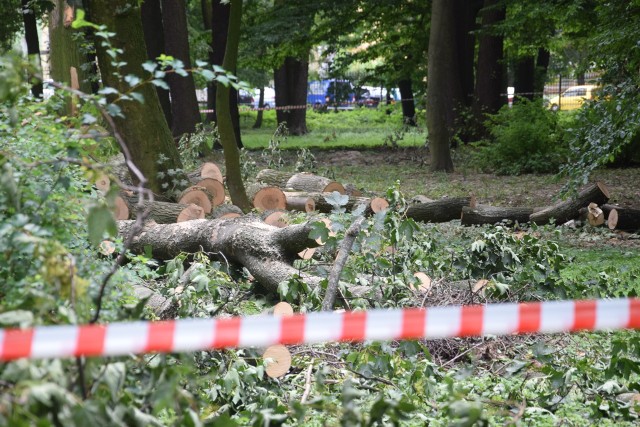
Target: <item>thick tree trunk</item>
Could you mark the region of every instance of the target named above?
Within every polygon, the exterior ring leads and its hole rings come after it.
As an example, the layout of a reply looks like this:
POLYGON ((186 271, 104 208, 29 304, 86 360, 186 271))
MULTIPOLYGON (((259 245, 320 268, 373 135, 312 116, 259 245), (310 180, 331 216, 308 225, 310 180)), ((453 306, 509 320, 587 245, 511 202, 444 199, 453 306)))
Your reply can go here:
POLYGON ((532 56, 524 56, 517 59, 514 66, 514 84, 516 96, 526 98, 532 100, 534 96, 535 88, 535 58, 532 56))
POLYGON ((556 225, 561 225, 572 219, 576 218, 579 214, 579 209, 585 207, 592 203, 599 205, 605 204, 609 198, 609 193, 607 188, 601 181, 590 185, 581 191, 576 197, 563 201, 557 203, 544 209, 530 215, 530 221, 540 225, 548 224, 552 219, 556 225))
POLYGON ((447 222, 452 220, 461 219, 463 207, 474 207, 476 201, 471 197, 462 197, 458 198, 444 198, 428 202, 412 204, 407 209, 406 216, 417 221, 438 223, 439 222, 447 222))
POLYGON ((416 120, 415 103, 413 97, 412 82, 410 78, 398 80, 398 87, 400 91, 402 111, 403 117, 403 124, 414 127, 417 126, 416 120))
MULTIPOLYGON (((182 169, 180 158, 161 108, 156 92, 152 85, 143 85, 138 91, 144 98, 144 103, 133 101, 124 101, 119 103, 124 117, 115 117, 114 120, 121 135, 127 143, 133 161, 148 180, 148 187, 154 192, 162 194, 164 189, 162 183, 172 186, 172 180, 183 178, 169 175, 166 171, 172 169, 182 169)), ((111 57, 104 46, 98 44, 97 53, 103 84, 123 92, 128 91, 129 85, 116 76, 130 74, 141 76, 145 75, 142 65, 147 59, 139 7, 128 0, 94 0, 91 4, 92 15, 97 23, 105 25, 115 34, 111 40, 114 47, 124 50, 117 60, 127 63, 121 68, 116 68, 111 57)))
POLYGON ((477 132, 476 138, 480 139, 488 134, 483 124, 486 119, 486 114, 495 114, 505 102, 502 94, 506 87, 504 75, 503 54, 503 37, 495 33, 497 24, 501 23, 506 18, 506 9, 502 4, 501 0, 485 0, 485 10, 481 11, 482 19, 482 32, 479 38, 479 46, 475 89, 474 112, 477 132))
POLYGON ((547 74, 550 61, 551 54, 549 50, 545 48, 538 48, 538 54, 536 59, 535 80, 534 85, 535 83, 534 97, 540 99, 543 97, 545 83, 547 79, 547 74))
POLYGON ((301 60, 291 57, 286 57, 281 67, 274 72, 274 79, 276 95, 276 106, 292 106, 296 107, 289 110, 277 110, 277 117, 278 123, 286 123, 291 135, 303 135, 308 133, 306 122, 306 106, 307 96, 308 64, 307 60, 301 60))
MULTIPOLYGON (((323 213, 331 213, 334 209, 333 205, 326 201, 327 193, 309 192, 286 192, 285 190, 284 194, 287 200, 287 209, 292 205, 299 205, 300 201, 311 199, 317 211, 323 213)), ((373 198, 349 196, 346 204, 342 206, 347 211, 351 212, 356 210, 363 205, 365 210, 363 214, 367 215, 373 213, 375 213, 387 208, 389 205, 385 199, 377 197, 373 198)))
POLYGON ((480 205, 473 208, 468 206, 462 207, 462 216, 461 221, 462 225, 476 225, 501 223, 506 221, 512 224, 516 222, 520 224, 529 222, 530 215, 534 212, 533 208, 511 207, 497 207, 484 205, 480 205))
MULTIPOLYGON (((71 12, 70 6, 63 0, 56 0, 54 8, 49 12, 49 28, 50 50, 49 60, 50 64, 50 75, 53 80, 64 83, 67 85, 71 85, 71 66, 77 70, 79 80, 80 90, 86 93, 91 93, 91 85, 82 65, 86 58, 81 54, 79 41, 73 36, 80 32, 72 29, 70 24, 65 24, 65 9, 71 12)), ((71 98, 65 104, 63 114, 71 114, 71 98)))
POLYGON ((253 126, 253 129, 257 129, 261 128, 263 120, 264 97, 264 95, 265 90, 263 86, 260 90, 259 94, 258 109, 257 113, 256 120, 253 126))
MULTIPOLYGON (((151 247, 153 257, 159 259, 171 259, 183 252, 192 253, 202 251, 209 253, 221 253, 226 260, 243 265, 266 290, 276 293, 280 282, 288 280, 301 272, 290 264, 298 257, 298 253, 307 248, 317 247, 318 243, 308 237, 312 229, 310 224, 300 224, 279 228, 265 224, 259 220, 243 217, 223 220, 196 220, 175 224, 156 224, 147 226, 144 231, 135 238, 130 248, 133 253, 144 253, 147 247, 151 247)), ((119 235, 126 236, 130 231, 134 221, 118 221, 119 235)), ((302 273, 303 280, 313 286, 318 285, 322 279, 316 276, 312 276, 302 273)))
POLYGON ((456 35, 455 2, 448 0, 434 0, 432 6, 431 26, 428 56, 428 73, 429 79, 427 91, 426 108, 427 124, 429 135, 429 146, 431 153, 431 170, 453 172, 453 164, 450 152, 454 125, 456 121, 456 109, 461 101, 462 88, 460 82, 460 70, 456 53, 456 35))
POLYGON ((456 16, 456 53, 458 56, 458 63, 460 67, 460 81, 462 93, 460 101, 465 107, 471 107, 474 93, 474 71, 475 57, 476 37, 474 32, 477 28, 476 17, 482 5, 482 0, 452 0, 455 4, 456 16))
MULTIPOLYGON (((167 74, 167 82, 170 86, 173 123, 172 124, 172 134, 176 139, 187 133, 194 133, 197 125, 200 121, 200 117, 193 74, 189 73, 185 76, 181 76, 177 74, 167 74)), ((166 55, 167 54, 183 62, 185 68, 191 68, 190 51, 189 44, 185 0, 162 0, 162 6, 164 18, 163 23, 166 55)))
MULTIPOLYGON (((39 70, 41 68, 40 53, 39 41, 37 25, 35 13, 32 7, 29 6, 29 0, 22 0, 22 10, 27 50, 29 57, 35 57, 37 64, 39 70)), ((41 81, 39 81, 31 85, 31 91, 34 97, 41 98, 43 94, 43 85, 41 81)))
MULTIPOLYGON (((230 107, 230 87, 218 84, 216 97, 218 128, 224 152, 226 170, 227 186, 233 204, 246 211, 253 208, 247 197, 241 174, 239 149, 237 143, 236 135, 232 121, 230 107)), ((231 9, 229 19, 229 30, 223 65, 226 70, 236 70, 242 11, 242 0, 231 0, 231 9)))
MULTIPOLYGON (((176 223, 183 212, 187 213, 195 219, 203 219, 205 215, 204 211, 200 206, 194 205, 163 202, 153 201, 155 202, 146 202, 143 204, 143 208, 147 215, 146 218, 154 221, 159 224, 176 223)), ((130 218, 135 220, 138 210, 138 205, 136 200, 130 199, 124 199, 128 206, 131 213, 130 218)))
POLYGON ((637 232, 640 228, 640 209, 628 208, 612 205, 605 204, 605 205, 600 206, 607 218, 607 224, 609 229, 614 230, 620 230, 630 232, 637 232))
MULTIPOLYGON (((164 32, 162 18, 161 0, 145 0, 141 6, 141 13, 145 43, 147 50, 148 59, 154 61, 165 52, 164 32)), ((172 127, 172 118, 170 94, 168 90, 156 86, 156 91, 166 120, 169 126, 172 127)))

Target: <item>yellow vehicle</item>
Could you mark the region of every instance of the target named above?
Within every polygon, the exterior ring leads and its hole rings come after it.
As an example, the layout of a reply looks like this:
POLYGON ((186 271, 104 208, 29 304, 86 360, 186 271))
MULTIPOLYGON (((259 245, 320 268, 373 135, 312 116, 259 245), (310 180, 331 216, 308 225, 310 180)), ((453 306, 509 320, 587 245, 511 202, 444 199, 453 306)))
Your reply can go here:
POLYGON ((595 98, 599 87, 594 85, 582 85, 578 86, 569 87, 561 96, 555 96, 550 99, 548 105, 552 111, 565 110, 573 110, 581 107, 585 100, 590 100, 595 98))

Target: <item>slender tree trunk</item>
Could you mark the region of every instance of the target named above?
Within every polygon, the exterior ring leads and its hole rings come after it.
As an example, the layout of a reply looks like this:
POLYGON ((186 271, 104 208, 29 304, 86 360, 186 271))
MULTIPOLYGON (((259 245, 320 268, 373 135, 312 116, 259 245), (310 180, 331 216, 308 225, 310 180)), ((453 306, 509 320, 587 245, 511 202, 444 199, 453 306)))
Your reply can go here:
MULTIPOLYGON (((152 85, 143 85, 138 91, 144 98, 144 103, 133 101, 124 101, 118 104, 121 108, 123 116, 114 118, 119 132, 125 140, 131 153, 132 160, 149 181, 148 186, 152 191, 162 194, 167 188, 177 184, 171 181, 177 178, 166 173, 169 170, 182 169, 178 152, 165 119, 155 90, 152 85)), ((99 43, 97 47, 97 53, 103 84, 123 92, 130 86, 119 77, 129 74, 140 76, 146 75, 141 65, 147 60, 147 55, 142 26, 140 10, 136 3, 132 4, 129 0, 92 0, 91 11, 95 21, 106 26, 115 36, 111 39, 113 47, 124 50, 117 60, 127 63, 120 70, 115 67, 106 47, 99 43)))
POLYGON ((427 92, 427 123, 429 135, 429 145, 431 152, 431 170, 453 172, 453 164, 450 153, 450 148, 454 125, 456 120, 456 108, 460 101, 462 89, 460 83, 460 71, 456 54, 455 3, 448 0, 434 0, 432 4, 432 11, 428 59, 428 74, 429 78, 427 92))
MULTIPOLYGON (((65 23, 65 8, 73 16, 70 6, 63 0, 56 0, 53 9, 49 13, 49 29, 50 51, 49 59, 50 65, 50 75, 53 80, 71 85, 71 68, 74 67, 78 74, 80 90, 86 93, 91 93, 92 89, 87 74, 82 66, 86 58, 81 54, 79 42, 75 39, 74 34, 80 32, 71 28, 70 23, 65 23)), ((64 114, 70 114, 72 101, 70 97, 64 107, 64 114)))
MULTIPOLYGON (((200 121, 200 115, 197 100, 193 75, 189 73, 184 77, 177 74, 169 74, 166 79, 170 87, 173 123, 172 124, 172 134, 176 139, 187 133, 194 133, 196 126, 200 121)), ((166 53, 183 62, 185 68, 191 68, 190 54, 188 36, 185 0, 162 0, 164 37, 166 53)))
POLYGON ((544 88, 547 77, 548 68, 550 63, 550 51, 545 48, 540 48, 536 59, 535 80, 535 93, 534 98, 542 98, 543 96, 544 88))
MULTIPOLYGON (((216 99, 218 126, 222 146, 224 150, 227 184, 232 203, 245 211, 251 210, 252 206, 247 197, 245 188, 242 179, 240 167, 239 150, 236 143, 235 132, 231 118, 230 103, 229 97, 231 92, 228 87, 218 83, 216 99)), ((222 66, 227 70, 236 70, 242 12, 242 0, 231 0, 230 4, 231 8, 229 18, 229 30, 224 58, 222 66)))
POLYGON ((413 98, 412 82, 410 78, 398 80, 398 87, 400 91, 401 98, 401 102, 403 117, 403 123, 409 126, 417 126, 416 121, 415 102, 413 98))
MULTIPOLYGON (((29 0, 22 0, 22 13, 25 32, 25 36, 27 47, 27 52, 30 58, 34 57, 37 62, 38 68, 41 68, 40 52, 36 18, 34 11, 29 5, 29 0)), ((41 81, 32 84, 31 91, 34 97, 41 98, 43 94, 43 86, 41 81)))
MULTIPOLYGON (((212 4, 211 21, 212 39, 209 57, 211 64, 222 66, 227 42, 230 14, 230 4, 222 0, 213 0, 212 4)), ((238 105, 237 100, 238 97, 236 89, 231 88, 229 97, 231 118, 235 134, 236 144, 239 149, 243 147, 240 130, 238 105)), ((214 121, 219 125, 217 118, 217 95, 218 85, 212 82, 207 86, 208 100, 208 108, 215 111, 212 113, 208 113, 206 119, 209 122, 214 121)), ((226 69, 230 72, 235 73, 237 69, 226 69)), ((207 15, 205 15, 205 26, 208 19, 207 15)))
POLYGON ((476 138, 481 138, 487 134, 483 124, 487 114, 495 114, 504 103, 504 99, 501 95, 505 89, 505 79, 503 59, 503 36, 494 33, 496 24, 504 21, 506 14, 506 9, 502 4, 501 0, 485 0, 485 8, 482 12, 482 32, 479 38, 479 44, 475 91, 474 115, 476 123, 476 138))
POLYGON ((474 92, 474 75, 475 54, 476 38, 474 32, 477 28, 476 17, 482 5, 482 1, 474 0, 452 0, 455 4, 456 23, 455 27, 456 31, 456 39, 458 62, 460 69, 460 81, 462 93, 462 100, 464 106, 469 107, 472 105, 474 92))
MULTIPOLYGON (((165 43, 162 17, 161 0, 145 0, 141 6, 141 13, 145 42, 147 50, 148 59, 154 61, 162 54, 165 53, 165 43)), ((166 120, 169 126, 172 127, 172 118, 170 94, 168 90, 156 86, 156 91, 166 120)))
POLYGON ((287 57, 281 67, 274 72, 274 79, 276 95, 276 106, 284 106, 289 105, 297 107, 289 110, 277 110, 277 117, 278 123, 286 123, 291 135, 303 135, 308 133, 306 122, 306 110, 308 70, 308 60, 301 60, 291 57, 287 57))
POLYGON ((259 108, 257 112, 256 120, 253 126, 254 129, 258 129, 261 128, 263 119, 264 97, 265 90, 263 86, 260 90, 259 95, 258 108, 259 108))

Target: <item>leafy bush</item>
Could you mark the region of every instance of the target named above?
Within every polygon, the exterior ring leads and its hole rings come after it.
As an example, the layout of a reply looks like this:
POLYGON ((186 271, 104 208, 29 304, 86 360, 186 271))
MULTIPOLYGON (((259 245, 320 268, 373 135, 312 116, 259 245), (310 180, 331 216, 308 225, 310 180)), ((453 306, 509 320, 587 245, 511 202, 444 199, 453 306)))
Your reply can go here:
POLYGON ((542 101, 530 101, 523 98, 511 108, 505 106, 496 114, 489 117, 487 126, 490 130, 491 137, 489 141, 480 142, 480 149, 477 155, 478 166, 483 169, 492 171, 498 174, 515 175, 526 173, 544 173, 557 172, 561 164, 565 161, 567 153, 567 146, 565 140, 565 133, 559 124, 557 115, 543 107, 542 101))

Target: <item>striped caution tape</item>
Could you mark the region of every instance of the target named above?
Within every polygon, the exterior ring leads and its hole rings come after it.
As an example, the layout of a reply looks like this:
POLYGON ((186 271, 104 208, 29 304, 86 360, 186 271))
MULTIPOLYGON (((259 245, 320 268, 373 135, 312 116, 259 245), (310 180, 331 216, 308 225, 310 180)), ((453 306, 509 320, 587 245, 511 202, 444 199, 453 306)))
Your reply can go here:
MULTIPOLYGON (((241 106, 238 108, 242 111, 258 111, 279 110, 305 109, 312 107, 305 105, 293 105, 291 106, 287 106, 265 107, 261 108, 245 107, 241 106)), ((201 109, 199 113, 212 113, 216 111, 213 109, 201 109)))
POLYGON ((27 329, 0 329, 0 362, 21 358, 41 358, 83 356, 110 356, 156 352, 179 352, 236 347, 265 347, 275 344, 305 344, 340 341, 387 340, 426 338, 430 339, 471 336, 566 332, 585 330, 640 328, 640 299, 614 299, 606 300, 561 301, 533 303, 438 307, 423 309, 409 309, 311 313, 286 316, 256 316, 210 319, 190 319, 154 322, 126 322, 103 325, 63 326, 46 326, 27 329))

